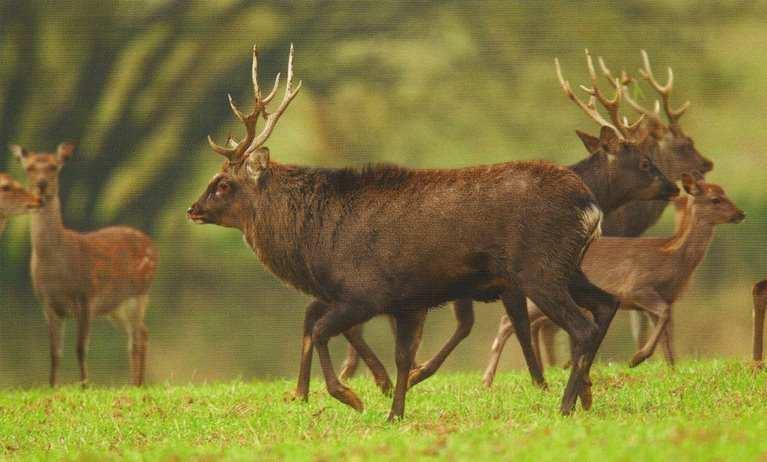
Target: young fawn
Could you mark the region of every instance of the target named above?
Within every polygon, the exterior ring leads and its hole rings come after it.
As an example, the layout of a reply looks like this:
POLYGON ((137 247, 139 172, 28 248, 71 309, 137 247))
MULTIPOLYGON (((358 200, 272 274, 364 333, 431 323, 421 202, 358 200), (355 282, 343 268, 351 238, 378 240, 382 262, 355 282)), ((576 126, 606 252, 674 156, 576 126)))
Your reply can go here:
MULTIPOLYGON (((601 288, 617 296, 621 303, 621 309, 642 311, 648 314, 654 324, 650 337, 631 359, 630 366, 635 367, 652 355, 656 347, 664 334, 672 317, 673 305, 683 293, 693 273, 704 257, 713 239, 715 227, 720 224, 741 222, 746 216, 726 195, 721 187, 685 174, 682 179, 684 188, 691 197, 677 199, 685 210, 677 232, 672 238, 627 238, 605 237, 595 242, 585 254, 582 266, 584 273, 601 288)), ((538 338, 539 329, 552 327, 544 315, 531 306, 532 334, 534 340, 538 338)), ((511 335, 512 329, 508 328, 498 334, 495 342, 501 344, 511 335)), ((485 378, 486 385, 492 383, 495 368, 488 368, 485 378)), ((494 348, 492 365, 500 354, 494 348)), ((667 360, 673 363, 673 355, 667 355, 667 360)))
POLYGON ((77 356, 83 387, 87 382, 86 356, 91 320, 96 316, 107 315, 123 327, 128 335, 132 382, 136 385, 143 385, 147 347, 147 330, 144 323, 149 291, 158 261, 158 254, 150 238, 140 231, 125 227, 110 227, 87 233, 82 233, 67 229, 62 222, 61 207, 58 195, 60 171, 75 149, 72 143, 60 143, 55 154, 30 152, 18 145, 11 146, 12 151, 22 164, 32 187, 36 188, 43 201, 43 207, 31 217, 31 234, 32 246, 31 271, 34 288, 43 305, 48 325, 51 361, 49 383, 53 386, 57 385, 64 318, 73 317, 77 323, 77 356))
MULTIPOLYGON (((226 158, 221 169, 187 213, 191 220, 239 229, 257 256, 271 272, 292 286, 320 301, 307 316, 312 346, 317 349, 328 391, 334 398, 360 411, 364 406, 354 392, 340 382, 334 370, 327 345, 330 339, 380 314, 392 315, 396 324, 396 382, 389 420, 403 417, 408 380, 427 309, 458 299, 502 300, 510 316, 527 318, 525 300, 528 296, 571 335, 575 360, 561 403, 561 413, 571 413, 579 397, 586 408, 590 403, 589 370, 617 307, 617 301, 590 283, 577 266, 585 250, 598 235, 602 215, 592 194, 577 175, 566 168, 539 161, 515 162, 447 170, 407 169, 394 166, 333 169, 281 164, 271 159, 265 144, 278 120, 300 89, 293 86, 291 47, 285 95, 274 113, 265 108, 277 89, 262 97, 257 78, 257 51, 253 53, 252 79, 256 96, 254 110, 247 115, 231 104, 235 116, 245 125, 246 137, 229 148, 210 143, 214 151, 226 158), (580 311, 579 305, 591 310, 593 321, 580 311), (264 118, 264 129, 257 134, 256 123, 264 118)), ((530 338, 522 345, 527 357, 534 359, 530 338)))
MULTIPOLYGON (((566 95, 602 128, 598 138, 576 130, 591 156, 569 167, 574 172, 579 176, 594 194, 598 205, 605 214, 633 201, 648 201, 667 200, 678 192, 678 188, 661 173, 651 160, 656 154, 658 143, 648 132, 637 130, 638 124, 630 125, 618 115, 624 88, 614 81, 616 92, 612 99, 608 99, 597 87, 597 76, 591 56, 587 50, 586 55, 592 87, 584 89, 592 96, 589 102, 581 101, 572 91, 568 82, 564 80, 557 60, 556 64, 557 76, 566 95), (595 106, 597 101, 609 114, 609 121, 600 114, 595 106)), ((474 320, 472 300, 458 300, 452 308, 457 322, 456 330, 440 350, 424 364, 415 368, 411 374, 410 385, 414 385, 434 374, 452 351, 470 333, 474 320)), ((341 373, 342 379, 351 376, 357 366, 357 345, 361 344, 361 326, 352 335, 357 338, 355 343, 351 343, 341 373)), ((306 383, 306 366, 302 366, 296 395, 300 395, 309 389, 306 383)), ((370 359, 364 359, 369 366, 377 383, 385 383, 385 372, 373 367, 370 359)), ((306 362, 306 353, 302 357, 302 365, 306 362)))
POLYGON ((761 281, 754 285, 753 290, 753 302, 754 306, 753 311, 753 360, 758 367, 762 367, 763 363, 763 334, 765 314, 765 309, 767 309, 767 279, 761 281))
POLYGON ((42 204, 41 199, 36 195, 29 192, 18 182, 8 175, 0 172, 0 234, 1 236, 8 219, 13 216, 25 214, 32 210, 40 208, 42 204))

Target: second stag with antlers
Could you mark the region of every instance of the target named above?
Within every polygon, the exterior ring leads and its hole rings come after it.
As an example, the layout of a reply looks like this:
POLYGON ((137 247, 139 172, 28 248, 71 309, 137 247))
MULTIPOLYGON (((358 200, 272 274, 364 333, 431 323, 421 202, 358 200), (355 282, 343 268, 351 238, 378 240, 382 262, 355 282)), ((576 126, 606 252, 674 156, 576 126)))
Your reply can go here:
POLYGON ((579 396, 585 408, 591 405, 589 374, 592 362, 618 306, 615 299, 590 283, 578 267, 589 244, 598 237, 602 215, 591 192, 576 174, 566 168, 539 161, 514 162, 450 170, 420 170, 389 166, 333 169, 281 164, 273 160, 264 144, 300 87, 293 88, 291 46, 285 95, 276 111, 270 114, 265 107, 278 88, 262 99, 257 78, 257 51, 253 51, 254 110, 246 116, 229 100, 235 116, 245 125, 247 136, 229 149, 210 143, 226 160, 197 202, 186 212, 192 221, 237 228, 266 267, 283 281, 321 301, 307 319, 330 395, 360 411, 363 406, 356 394, 337 379, 328 348, 329 339, 380 314, 392 315, 396 326, 396 382, 390 419, 403 417, 409 373, 427 309, 457 299, 502 300, 508 312, 523 321, 527 319, 526 296, 535 301, 538 306, 571 336, 575 361, 562 401, 561 412, 571 413, 579 396), (255 125, 261 116, 267 120, 262 131, 256 136, 255 125), (593 320, 580 311, 578 304, 591 310, 593 320))

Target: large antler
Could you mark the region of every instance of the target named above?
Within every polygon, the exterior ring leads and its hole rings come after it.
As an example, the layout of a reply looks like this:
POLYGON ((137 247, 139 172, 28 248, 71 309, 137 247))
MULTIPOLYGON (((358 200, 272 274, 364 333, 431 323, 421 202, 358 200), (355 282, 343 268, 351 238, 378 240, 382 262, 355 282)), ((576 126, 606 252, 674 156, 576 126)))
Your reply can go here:
POLYGON ((626 119, 620 117, 619 110, 621 100, 623 96, 623 90, 622 86, 616 79, 613 83, 616 93, 612 99, 608 99, 599 89, 597 85, 597 76, 590 53, 586 50, 587 63, 590 77, 592 83, 592 87, 581 86, 581 89, 591 96, 588 103, 582 102, 573 92, 568 81, 563 78, 561 68, 558 59, 555 59, 556 70, 560 84, 566 95, 582 109, 588 115, 600 125, 612 128, 621 139, 628 139, 634 127, 638 124, 641 119, 630 125, 626 119), (598 101, 608 112, 611 122, 605 120, 596 108, 595 101, 598 101))
POLYGON ((623 99, 636 111, 644 116, 653 119, 659 123, 664 124, 660 118, 660 104, 658 100, 655 101, 654 109, 650 110, 644 107, 631 97, 629 92, 626 87, 634 80, 622 69, 620 78, 615 77, 607 66, 606 66, 602 57, 598 57, 598 60, 600 67, 602 73, 609 82, 614 86, 618 84, 622 87, 623 93, 623 99))
POLYGON ((294 88, 292 83, 293 75, 293 59, 294 49, 291 43, 289 57, 286 90, 282 101, 275 112, 269 114, 266 110, 266 105, 273 99, 277 92, 280 80, 280 73, 277 74, 273 88, 266 97, 262 97, 258 81, 257 69, 258 65, 258 51, 256 46, 253 47, 252 74, 252 81, 254 92, 254 110, 247 115, 240 111, 234 103, 232 97, 228 95, 229 105, 236 118, 244 124, 246 129, 246 137, 238 142, 229 136, 227 143, 228 147, 218 146, 209 135, 208 140, 211 147, 215 152, 224 156, 232 162, 242 158, 245 154, 263 145, 271 134, 278 120, 282 114, 301 88, 302 81, 294 88), (263 116, 266 122, 264 127, 260 134, 256 135, 256 126, 259 116, 263 116))
POLYGON ((687 100, 679 109, 675 110, 671 108, 669 100, 673 85, 673 70, 669 65, 668 70, 668 79, 666 85, 660 85, 654 76, 651 68, 648 55, 645 50, 641 50, 644 68, 639 70, 640 75, 650 83, 656 91, 660 94, 663 101, 664 110, 671 124, 675 124, 688 108, 691 103, 687 100))

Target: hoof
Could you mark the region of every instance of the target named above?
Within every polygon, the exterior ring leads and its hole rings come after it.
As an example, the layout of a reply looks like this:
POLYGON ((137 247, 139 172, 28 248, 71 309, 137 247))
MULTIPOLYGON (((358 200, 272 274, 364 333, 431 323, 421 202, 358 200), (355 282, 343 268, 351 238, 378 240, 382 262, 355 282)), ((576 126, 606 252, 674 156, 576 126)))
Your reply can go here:
POLYGON ((385 380, 381 380, 381 381, 376 380, 376 383, 382 394, 383 394, 388 397, 391 397, 393 393, 393 385, 391 381, 387 377, 385 380))
POLYGON ((581 403, 583 409, 587 411, 591 409, 592 405, 592 397, 591 384, 586 382, 583 386, 581 391, 579 395, 581 403))
POLYGON ((359 412, 363 411, 364 407, 363 403, 351 389, 342 385, 341 387, 335 390, 328 390, 331 395, 343 403, 353 408, 359 412))
POLYGON ((424 366, 420 365, 412 369, 409 374, 408 383, 408 388, 411 388, 422 381, 431 376, 434 372, 429 372, 424 366))

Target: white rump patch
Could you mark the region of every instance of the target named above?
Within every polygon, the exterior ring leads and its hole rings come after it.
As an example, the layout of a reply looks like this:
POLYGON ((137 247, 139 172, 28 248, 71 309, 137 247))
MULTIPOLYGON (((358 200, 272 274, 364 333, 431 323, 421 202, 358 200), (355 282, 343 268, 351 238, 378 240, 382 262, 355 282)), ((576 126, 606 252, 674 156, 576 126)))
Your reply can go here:
POLYGON ((582 211, 581 222, 584 230, 588 238, 589 243, 601 237, 602 233, 602 229, 601 226, 603 218, 603 213, 599 207, 595 204, 591 204, 588 208, 582 211))

